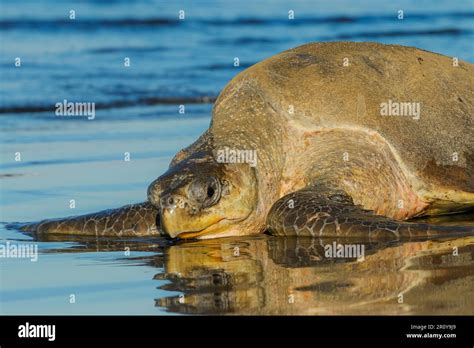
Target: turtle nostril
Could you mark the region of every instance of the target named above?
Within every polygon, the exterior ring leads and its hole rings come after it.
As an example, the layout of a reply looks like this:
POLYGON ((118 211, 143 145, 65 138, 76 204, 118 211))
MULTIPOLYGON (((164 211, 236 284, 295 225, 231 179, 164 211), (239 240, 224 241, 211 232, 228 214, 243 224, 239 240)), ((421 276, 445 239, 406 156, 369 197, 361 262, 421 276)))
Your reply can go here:
POLYGON ((166 195, 160 199, 160 204, 161 208, 164 208, 175 209, 178 204, 180 201, 180 199, 171 195, 166 195))

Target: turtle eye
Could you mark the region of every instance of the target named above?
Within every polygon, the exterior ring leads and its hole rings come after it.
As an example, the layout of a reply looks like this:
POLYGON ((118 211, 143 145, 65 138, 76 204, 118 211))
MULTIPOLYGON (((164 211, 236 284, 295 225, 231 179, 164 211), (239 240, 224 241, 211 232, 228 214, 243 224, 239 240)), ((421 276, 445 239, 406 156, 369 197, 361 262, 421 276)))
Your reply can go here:
POLYGON ((190 197, 196 201, 202 204, 202 206, 207 207, 211 206, 217 203, 220 198, 221 192, 221 186, 219 180, 213 177, 203 179, 201 178, 197 179, 190 185, 189 192, 190 197))
POLYGON ((215 191, 213 187, 212 186, 208 186, 207 191, 207 196, 208 198, 212 198, 215 193, 215 191))

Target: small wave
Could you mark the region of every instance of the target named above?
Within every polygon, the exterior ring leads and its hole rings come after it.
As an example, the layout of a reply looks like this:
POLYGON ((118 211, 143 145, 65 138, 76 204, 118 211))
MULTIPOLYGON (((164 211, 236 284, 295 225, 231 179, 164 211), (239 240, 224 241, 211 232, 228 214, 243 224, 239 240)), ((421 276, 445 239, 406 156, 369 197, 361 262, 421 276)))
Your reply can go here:
MULTIPOLYGON (((106 102, 99 102, 94 105, 96 110, 128 107, 144 105, 158 105, 203 104, 211 104, 218 98, 215 96, 198 96, 196 97, 155 97, 141 98, 134 100, 121 100, 106 102)), ((53 112, 55 111, 54 103, 50 105, 33 105, 0 107, 0 114, 17 114, 30 113, 53 112)))
MULTIPOLYGON (((334 16, 296 16, 294 20, 290 20, 283 18, 248 17, 228 18, 203 18, 180 20, 176 18, 152 17, 154 18, 120 18, 110 19, 98 18, 69 20, 67 19, 34 19, 30 18, 22 19, 9 19, 0 21, 0 29, 4 30, 19 29, 34 29, 55 30, 62 29, 95 30, 103 28, 148 27, 162 27, 193 24, 199 24, 213 26, 241 26, 306 25, 343 24, 366 23, 390 21, 394 21, 394 15, 373 15, 351 16, 334 15, 334 16)), ((406 15, 407 19, 419 21, 431 21, 441 19, 457 19, 474 18, 474 12, 452 12, 448 13, 411 13, 406 15)))
POLYGON ((353 23, 358 21, 363 20, 368 17, 358 17, 336 16, 331 16, 327 17, 295 17, 295 20, 281 19, 255 18, 246 18, 224 19, 220 19, 206 20, 205 24, 216 26, 228 26, 251 25, 259 26, 260 25, 296 25, 319 24, 342 23, 353 23))
MULTIPOLYGON (((29 167, 64 165, 91 163, 102 163, 117 161, 122 161, 123 159, 116 156, 103 154, 104 155, 71 158, 63 158, 44 160, 28 161, 5 163, 0 166, 0 170, 11 169, 15 169, 29 167)), ((152 151, 134 152, 134 160, 159 159, 164 159, 172 157, 175 153, 174 151, 166 150, 160 151, 152 151)), ((34 194, 42 194, 35 191, 30 191, 34 194)), ((15 176, 21 176, 27 174, 19 174, 15 176)), ((70 140, 75 141, 79 140, 71 138, 70 140)), ((97 142, 97 139, 93 140, 97 142)))
POLYGON ((156 47, 150 46, 152 47, 108 47, 92 49, 88 50, 89 53, 105 54, 108 53, 130 52, 138 52, 136 53, 143 52, 161 52, 167 50, 168 48, 161 46, 154 46, 156 47))
POLYGON ((206 43, 212 44, 223 45, 239 45, 260 44, 270 44, 279 43, 283 41, 282 39, 266 37, 238 37, 236 38, 221 38, 210 40, 206 43))
MULTIPOLYGON (((229 19, 220 18, 214 19, 207 19, 199 20, 197 21, 205 24, 217 26, 225 26, 252 25, 257 26, 262 25, 304 25, 327 24, 341 24, 368 23, 378 21, 393 21, 397 17, 393 15, 369 15, 351 16, 343 15, 321 16, 299 16, 297 13, 294 20, 289 20, 285 18, 278 19, 272 18, 244 17, 229 19)), ((474 17, 474 12, 452 12, 448 13, 411 13, 405 16, 411 20, 426 21, 442 18, 457 19, 474 17)))
POLYGON ((77 19, 73 20, 61 19, 50 19, 46 20, 34 19, 26 19, 4 20, 0 21, 0 29, 6 30, 17 29, 37 29, 50 30, 65 29, 94 30, 102 28, 144 27, 157 27, 178 25, 178 19, 162 18, 150 18, 146 19, 140 18, 123 18, 121 19, 77 19))
POLYGON ((337 35, 335 38, 338 39, 357 39, 364 38, 362 39, 372 38, 395 37, 420 36, 441 35, 454 36, 470 34, 473 32, 469 30, 460 29, 456 28, 437 29, 417 30, 394 31, 372 32, 363 32, 337 35))
POLYGON ((217 63, 203 66, 199 67, 198 68, 206 70, 219 70, 238 69, 245 69, 257 63, 255 62, 251 62, 253 63, 240 63, 239 66, 235 66, 231 63, 217 63))
POLYGON ((27 174, 19 173, 8 173, 4 174, 0 174, 0 179, 7 178, 11 178, 24 176, 27 174))

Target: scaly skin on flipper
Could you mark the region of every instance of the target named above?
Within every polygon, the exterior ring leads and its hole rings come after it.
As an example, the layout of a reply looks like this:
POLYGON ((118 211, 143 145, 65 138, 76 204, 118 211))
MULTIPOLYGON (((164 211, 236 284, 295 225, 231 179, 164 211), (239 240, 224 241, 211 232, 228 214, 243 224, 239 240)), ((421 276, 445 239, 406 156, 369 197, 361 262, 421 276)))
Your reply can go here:
POLYGON ((468 235, 474 235, 474 226, 441 226, 424 223, 402 222, 376 215, 372 212, 354 204, 351 198, 342 192, 336 192, 332 194, 320 187, 315 187, 294 192, 283 197, 274 204, 267 217, 267 228, 272 235, 279 236, 333 237, 343 237, 366 238, 380 240, 406 240, 445 236, 468 235))
POLYGON ((127 205, 117 209, 110 209, 95 213, 60 219, 43 220, 37 223, 21 226, 20 230, 34 232, 38 234, 48 233, 49 234, 91 235, 98 236, 115 236, 119 237, 138 236, 146 236, 159 235, 159 231, 156 225, 158 211, 148 202, 127 205))

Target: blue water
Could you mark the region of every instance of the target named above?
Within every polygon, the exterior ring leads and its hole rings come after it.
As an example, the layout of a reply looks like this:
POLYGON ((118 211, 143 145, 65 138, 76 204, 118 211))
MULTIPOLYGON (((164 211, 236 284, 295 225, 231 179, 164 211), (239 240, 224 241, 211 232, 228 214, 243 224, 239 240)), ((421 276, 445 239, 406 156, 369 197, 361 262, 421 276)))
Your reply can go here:
MULTIPOLYGON (((11 1, 1 0, 0 5, 0 222, 28 221, 85 213, 145 200, 147 185, 166 169, 171 158, 178 150, 195 140, 208 127, 213 100, 230 79, 250 65, 284 50, 312 41, 372 41, 413 46, 474 62, 474 2, 388 1, 170 1, 11 1), (96 119, 56 117, 54 104, 63 100, 96 103, 96 119), (123 161, 125 151, 131 154, 131 162, 123 161), (178 19, 179 10, 185 10, 185 20, 178 19), (288 20, 289 10, 294 10, 295 20, 288 20), (179 105, 186 105, 185 114, 178 113, 179 105), (404 20, 397 19, 399 9, 404 11, 404 20), (77 201, 74 210, 69 207, 70 199, 77 201), (21 67, 15 67, 16 57, 21 58, 21 67), (130 58, 130 67, 123 66, 125 58, 130 58), (69 19, 70 10, 74 10, 76 19, 69 19), (21 153, 21 161, 15 161, 16 152, 21 153), (241 66, 233 66, 237 56, 241 66)), ((253 313, 272 314, 304 314, 311 301, 305 296, 307 306, 286 306, 268 303, 268 298, 286 298, 287 290, 275 285, 277 277, 289 277, 296 284, 311 273, 317 278, 322 270, 334 277, 320 280, 335 286, 344 281, 340 268, 328 269, 313 265, 290 277, 288 267, 280 258, 282 247, 274 245, 270 237, 239 241, 219 241, 169 247, 162 241, 128 241, 110 246, 99 241, 67 240, 39 240, 39 261, 0 258, 0 313, 71 314, 253 313), (242 258, 228 260, 225 250, 241 242, 248 250, 242 258), (230 279, 227 287, 214 284, 211 279, 230 279), (132 248, 131 255, 124 255, 124 244, 132 248), (76 294, 76 304, 69 303, 70 293, 76 294), (184 304, 179 302, 179 293, 188 296, 184 304), (221 256, 218 260, 207 257, 216 253, 221 256)), ((387 272, 386 277, 410 279, 426 292, 456 294, 458 298, 442 306, 446 298, 425 296, 427 303, 407 302, 406 307, 387 305, 387 297, 365 299, 371 306, 345 308, 357 299, 324 297, 328 290, 309 290, 322 313, 456 313, 473 310, 472 287, 462 285, 472 279, 472 241, 458 240, 453 242, 463 249, 467 258, 460 263, 449 264, 449 245, 443 243, 403 245, 387 272), (394 262, 425 258, 428 247, 454 269, 450 283, 443 288, 429 288, 430 280, 439 280, 439 264, 425 263, 411 273, 394 262)), ((29 243, 31 237, 0 227, 1 242, 29 243)), ((397 247, 377 249, 381 261, 397 247)), ((353 280, 352 293, 366 294, 353 280)), ((391 284, 382 274, 376 274, 373 279, 391 284)), ((395 298, 400 290, 395 287, 387 295, 395 298)))
MULTIPOLYGON (((341 1, 322 2, 314 1, 173 1, 109 2, 95 1, 75 2, 33 1, 16 2, 1 1, 0 28, 2 34, 1 60, 2 92, 0 112, 4 113, 10 110, 50 110, 51 105, 62 99, 93 101, 108 109, 117 103, 128 105, 158 104, 168 98, 190 98, 198 96, 216 96, 224 85, 240 70, 280 51, 313 41, 374 41, 415 46, 471 61, 474 57, 472 46, 474 35, 474 6, 472 1, 460 1, 453 4, 429 1, 365 1, 361 2, 341 1), (14 57, 22 58, 22 66, 19 70, 13 67, 14 57), (125 68, 123 64, 126 57, 131 59, 131 67, 125 68), (75 10, 76 20, 69 20, 69 10, 75 10), (294 10, 295 20, 288 20, 288 10, 294 10), (242 66, 235 68, 232 61, 237 56, 242 66), (181 10, 185 10, 185 20, 180 20, 177 14, 181 10), (397 19, 399 9, 404 11, 404 20, 397 19)), ((103 111, 101 117, 110 113, 103 111)))

